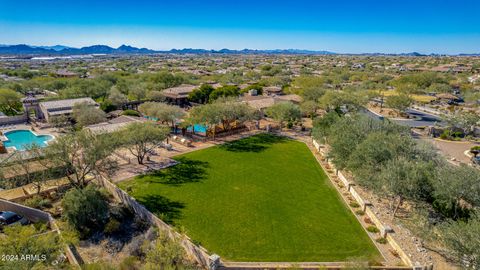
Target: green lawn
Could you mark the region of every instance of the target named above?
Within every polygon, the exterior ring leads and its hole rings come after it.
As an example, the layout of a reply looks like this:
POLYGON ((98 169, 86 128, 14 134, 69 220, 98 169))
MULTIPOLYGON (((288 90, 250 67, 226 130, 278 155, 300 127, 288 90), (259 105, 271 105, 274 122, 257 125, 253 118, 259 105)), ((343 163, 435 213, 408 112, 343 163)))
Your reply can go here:
POLYGON ((137 177, 119 184, 120 187, 127 191, 150 210, 166 221, 185 230, 190 237, 205 247, 211 253, 216 253, 228 261, 344 261, 350 258, 364 258, 380 260, 381 256, 367 235, 353 215, 347 208, 310 151, 303 143, 270 135, 258 135, 228 144, 197 151, 177 157, 181 164, 149 175, 137 177))

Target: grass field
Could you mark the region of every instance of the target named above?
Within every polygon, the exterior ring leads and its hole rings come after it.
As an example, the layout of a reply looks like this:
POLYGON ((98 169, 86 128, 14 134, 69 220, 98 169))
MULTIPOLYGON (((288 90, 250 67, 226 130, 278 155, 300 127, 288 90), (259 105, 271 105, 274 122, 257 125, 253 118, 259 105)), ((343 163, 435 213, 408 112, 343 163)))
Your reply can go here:
POLYGON ((381 259, 380 254, 351 212, 347 208, 308 148, 303 143, 270 135, 258 135, 228 144, 197 151, 176 157, 180 164, 158 172, 119 183, 120 187, 126 190, 149 209, 166 221, 186 231, 187 235, 208 249, 210 253, 216 253, 228 261, 344 261, 352 258, 381 259))
MULTIPOLYGON (((428 103, 437 99, 438 98, 432 97, 434 96, 416 94, 412 94, 411 97, 413 100, 419 102, 424 103, 428 103)), ((394 90, 389 90, 391 91, 384 91, 383 93, 385 97, 396 95, 398 95, 398 92, 394 90)))

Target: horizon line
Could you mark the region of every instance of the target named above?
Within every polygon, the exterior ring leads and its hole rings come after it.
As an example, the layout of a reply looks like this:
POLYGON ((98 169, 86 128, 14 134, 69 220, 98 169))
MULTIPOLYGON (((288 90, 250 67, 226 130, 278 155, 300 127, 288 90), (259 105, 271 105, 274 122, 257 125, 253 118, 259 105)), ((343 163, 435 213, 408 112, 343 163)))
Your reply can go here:
MULTIPOLYGON (((278 48, 262 49, 254 48, 232 49, 226 47, 219 49, 206 48, 196 47, 198 48, 190 47, 162 49, 153 49, 146 47, 138 47, 124 43, 118 46, 113 45, 101 44, 94 44, 80 47, 61 44, 47 45, 35 45, 24 43, 10 44, 6 44, 0 43, 0 47, 6 47, 22 45, 28 46, 33 48, 50 47, 61 46, 72 49, 80 49, 95 46, 105 46, 109 47, 113 49, 117 49, 123 46, 127 46, 139 49, 145 49, 157 52, 168 52, 174 50, 200 50, 216 52, 223 50, 238 51, 250 50, 251 51, 295 51, 318 52, 325 52, 333 54, 342 55, 364 55, 375 54, 394 55, 415 54, 419 54, 423 56, 438 55, 452 56, 469 55, 480 55, 480 52, 469 52, 447 53, 430 52, 426 53, 417 51, 389 52, 383 52, 379 51, 375 52, 361 52, 357 53, 347 52, 340 52, 322 49, 310 49, 292 48, 282 49, 278 48)), ((60 52, 64 49, 57 51, 60 52)))

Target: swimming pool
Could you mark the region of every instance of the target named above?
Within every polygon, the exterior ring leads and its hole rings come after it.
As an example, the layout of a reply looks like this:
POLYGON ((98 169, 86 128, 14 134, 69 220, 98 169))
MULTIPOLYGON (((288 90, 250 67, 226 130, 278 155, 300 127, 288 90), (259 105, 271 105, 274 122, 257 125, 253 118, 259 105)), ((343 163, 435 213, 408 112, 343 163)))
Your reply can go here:
POLYGON ((34 144, 43 147, 47 146, 47 142, 55 138, 51 135, 37 135, 29 130, 15 130, 13 131, 5 132, 4 135, 8 140, 3 142, 5 147, 15 147, 16 150, 23 151, 29 146, 34 144))
MULTIPOLYGON (((194 124, 194 132, 197 133, 205 133, 205 135, 207 131, 207 127, 201 124, 194 124)), ((158 121, 158 118, 148 116, 144 116, 144 118, 155 121, 158 121)), ((186 129, 190 132, 192 132, 192 126, 190 126, 186 129)), ((172 132, 177 133, 178 133, 178 129, 177 129, 172 132)), ((175 123, 178 125, 181 123, 179 122, 175 123)))
MULTIPOLYGON (((194 132, 205 133, 206 133, 207 129, 207 127, 203 125, 199 124, 195 124, 194 127, 194 132)), ((187 128, 188 131, 192 131, 192 127, 191 126, 187 128)))

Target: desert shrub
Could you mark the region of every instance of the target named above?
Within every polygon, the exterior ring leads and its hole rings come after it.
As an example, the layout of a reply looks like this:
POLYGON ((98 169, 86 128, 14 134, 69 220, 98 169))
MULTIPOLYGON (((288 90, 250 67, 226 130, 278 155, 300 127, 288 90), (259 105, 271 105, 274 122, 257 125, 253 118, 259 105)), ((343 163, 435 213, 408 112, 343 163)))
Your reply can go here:
POLYGON ((140 113, 137 111, 128 109, 128 110, 123 111, 122 114, 122 115, 131 116, 140 116, 140 113))
POLYGON ((397 250, 391 249, 389 249, 389 252, 394 256, 398 258, 400 258, 400 256, 397 250))
POLYGON ((150 223, 146 220, 142 219, 140 216, 136 215, 134 217, 134 226, 137 230, 142 231, 143 231, 149 228, 150 227, 150 223))
POLYGON ((112 217, 120 221, 127 219, 130 220, 133 218, 133 214, 130 209, 121 204, 118 204, 114 205, 110 205, 109 210, 109 214, 112 219, 112 217))
POLYGON ((142 248, 146 240, 144 236, 145 235, 140 235, 133 237, 126 247, 127 252, 132 256, 138 257, 141 258, 145 256, 145 254, 143 248, 142 248))
POLYGON ((146 232, 144 235, 147 240, 151 242, 155 240, 158 236, 158 232, 156 228, 150 227, 146 232))
POLYGON ((45 198, 42 197, 38 195, 34 195, 34 196, 30 198, 25 200, 24 203, 27 206, 34 208, 43 209, 51 207, 51 202, 49 199, 45 198))
POLYGON ((50 269, 52 261, 58 258, 62 252, 63 246, 58 234, 54 233, 43 233, 47 231, 45 224, 38 229, 31 225, 29 226, 5 226, 1 235, 0 254, 3 254, 14 257, 19 258, 28 254, 33 254, 46 255, 45 260, 25 260, 17 259, 9 260, 5 259, 0 261, 0 269, 50 269))
POLYGON ((119 231, 121 225, 119 221, 114 218, 110 218, 109 222, 105 225, 104 232, 107 234, 113 234, 119 231))
POLYGON ((377 238, 375 241, 381 244, 387 244, 387 242, 388 242, 386 238, 380 237, 381 238, 377 238))
POLYGON ((449 138, 449 132, 447 130, 443 131, 440 135, 440 138, 445 140, 449 138))
POLYGON ((365 215, 365 212, 362 210, 357 210, 356 209, 355 214, 362 216, 365 215))
POLYGON ((465 135, 462 132, 458 131, 444 130, 440 136, 441 139, 448 140, 459 140, 465 135))
POLYGON ((152 244, 149 248, 146 253, 145 262, 145 269, 181 269, 188 268, 192 265, 186 258, 185 252, 178 242, 173 240, 166 235, 162 233, 152 244))
POLYGON ((361 206, 356 202, 350 202, 349 205, 353 208, 357 208, 361 206))
POLYGON ((470 151, 480 151, 480 146, 476 145, 478 146, 475 146, 471 147, 470 151))
POLYGON ((201 241, 193 239, 192 242, 193 244, 197 246, 201 246, 202 245, 201 241))
POLYGON ((378 233, 379 231, 379 230, 376 226, 370 225, 372 226, 369 226, 366 228, 368 232, 374 233, 378 233))
POLYGON ((372 220, 368 217, 365 217, 364 220, 365 223, 369 224, 373 224, 372 220))
POLYGON ((106 262, 95 262, 93 263, 84 264, 82 268, 82 269, 87 270, 115 270, 116 268, 112 265, 106 262))
POLYGON ((108 113, 109 112, 114 111, 117 107, 110 102, 111 101, 107 100, 103 102, 102 102, 100 106, 100 109, 108 113))
POLYGON ((138 236, 133 237, 126 247, 126 249, 131 256, 136 256, 134 257, 142 258, 146 255, 145 253, 144 246, 149 243, 153 242, 158 236, 157 232, 154 228, 150 227, 144 234, 136 235, 138 236))
POLYGON ((86 237, 96 230, 101 230, 106 222, 108 217, 108 203, 105 194, 93 185, 90 185, 83 189, 79 189, 75 188, 66 193, 62 201, 62 206, 64 210, 64 218, 79 232, 82 237, 86 237))
POLYGON ((133 257, 134 256, 131 256, 124 258, 120 264, 118 265, 118 269, 121 270, 135 270, 140 269, 140 263, 137 258, 133 257))

